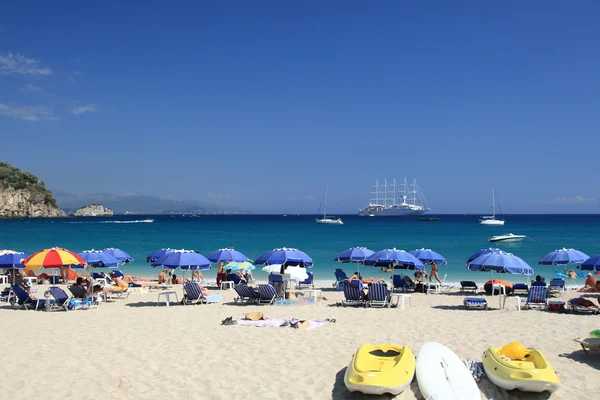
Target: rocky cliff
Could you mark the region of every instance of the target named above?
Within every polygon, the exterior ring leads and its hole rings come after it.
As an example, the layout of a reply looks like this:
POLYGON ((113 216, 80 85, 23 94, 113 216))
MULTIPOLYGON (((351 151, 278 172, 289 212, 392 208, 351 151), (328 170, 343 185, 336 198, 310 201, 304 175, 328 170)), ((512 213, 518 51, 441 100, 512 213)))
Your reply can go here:
POLYGON ((28 172, 22 171, 5 162, 0 162, 0 218, 42 218, 63 217, 67 215, 59 209, 51 192, 45 188, 44 182, 40 181, 36 176, 28 172))
POLYGON ((77 210, 74 215, 77 216, 91 217, 100 216, 113 216, 113 210, 110 209, 99 204, 92 204, 85 206, 78 209, 77 210))

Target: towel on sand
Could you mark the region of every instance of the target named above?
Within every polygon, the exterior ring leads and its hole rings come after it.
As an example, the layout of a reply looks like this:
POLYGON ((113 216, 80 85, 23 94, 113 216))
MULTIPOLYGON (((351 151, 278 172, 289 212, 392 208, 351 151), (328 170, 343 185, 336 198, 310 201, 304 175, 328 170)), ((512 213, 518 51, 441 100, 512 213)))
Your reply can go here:
POLYGON ((267 319, 255 321, 244 320, 240 320, 236 321, 237 325, 251 326, 262 327, 280 327, 282 326, 291 327, 304 321, 308 322, 309 326, 305 329, 313 329, 329 323, 328 321, 320 320, 304 320, 293 318, 288 320, 284 319, 267 319))

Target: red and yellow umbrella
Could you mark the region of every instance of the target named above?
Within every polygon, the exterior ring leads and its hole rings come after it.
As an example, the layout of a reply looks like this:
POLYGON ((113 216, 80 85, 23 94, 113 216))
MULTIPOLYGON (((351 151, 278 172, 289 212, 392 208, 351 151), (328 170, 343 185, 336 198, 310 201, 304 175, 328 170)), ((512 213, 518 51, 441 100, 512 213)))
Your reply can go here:
POLYGON ((22 262, 28 269, 34 270, 38 270, 41 268, 62 268, 67 266, 76 265, 86 266, 86 262, 78 254, 62 248, 53 248, 49 249, 46 249, 36 253, 32 254, 22 262))

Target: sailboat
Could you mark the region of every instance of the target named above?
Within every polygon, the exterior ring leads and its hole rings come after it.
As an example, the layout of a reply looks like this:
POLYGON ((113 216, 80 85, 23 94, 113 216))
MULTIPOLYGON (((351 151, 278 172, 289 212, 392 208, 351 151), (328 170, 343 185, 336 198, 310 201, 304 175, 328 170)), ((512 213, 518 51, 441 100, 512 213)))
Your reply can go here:
MULTIPOLYGON (((327 189, 326 185, 324 196, 322 202, 324 206, 323 218, 316 218, 315 221, 318 224, 323 224, 342 225, 343 223, 341 219, 341 218, 330 217, 328 218, 326 214, 327 189)), ((319 210, 320 212, 320 208, 319 206, 319 210)))
POLYGON ((504 220, 496 219, 495 208, 495 193, 493 187, 492 190, 492 209, 493 213, 492 216, 482 216, 479 220, 479 225, 498 226, 503 226, 505 221, 504 220))

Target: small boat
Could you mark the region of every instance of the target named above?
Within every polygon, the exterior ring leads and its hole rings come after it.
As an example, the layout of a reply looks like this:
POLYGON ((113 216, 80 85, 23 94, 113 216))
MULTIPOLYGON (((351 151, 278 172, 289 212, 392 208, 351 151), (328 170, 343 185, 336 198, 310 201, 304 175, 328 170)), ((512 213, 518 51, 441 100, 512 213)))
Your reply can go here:
POLYGON ((471 372, 459 357, 450 349, 442 344, 435 342, 428 342, 423 344, 419 351, 416 363, 416 372, 419 389, 424 399, 449 400, 481 400, 481 394, 471 372))
POLYGON ((547 391, 552 393, 560 387, 560 381, 546 357, 538 350, 534 348, 523 348, 524 353, 515 357, 514 355, 506 356, 507 352, 506 347, 517 345, 523 347, 517 343, 512 343, 501 348, 497 348, 490 346, 483 354, 483 364, 486 374, 491 381, 498 386, 506 390, 512 390, 516 389, 529 392, 542 392, 547 391))
POLYGON ((495 226, 503 226, 505 221, 504 220, 496 219, 495 206, 495 193, 493 187, 492 189, 492 212, 493 210, 492 216, 484 216, 480 217, 479 222, 480 225, 495 226))
POLYGON ((489 242, 518 242, 526 238, 526 236, 525 235, 521 235, 510 233, 506 234, 493 236, 489 238, 489 242))
POLYGON ((418 218, 417 221, 426 222, 431 222, 438 221, 441 219, 437 217, 420 217, 422 218, 418 218))
POLYGON ((364 343, 354 354, 344 376, 344 382, 348 390, 352 392, 358 391, 367 394, 380 394, 389 393, 393 395, 397 395, 404 391, 410 384, 414 377, 416 364, 415 356, 409 347, 390 344, 378 344, 364 343))
MULTIPOLYGON (((327 186, 326 185, 324 196, 322 202, 324 206, 323 218, 315 218, 315 222, 318 224, 343 225, 343 221, 338 217, 339 218, 331 217, 327 217, 326 212, 327 189, 327 186)), ((319 206, 319 210, 320 212, 320 208, 319 206)))

